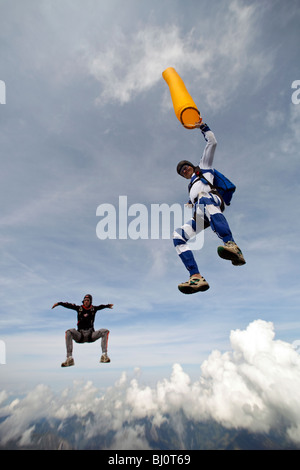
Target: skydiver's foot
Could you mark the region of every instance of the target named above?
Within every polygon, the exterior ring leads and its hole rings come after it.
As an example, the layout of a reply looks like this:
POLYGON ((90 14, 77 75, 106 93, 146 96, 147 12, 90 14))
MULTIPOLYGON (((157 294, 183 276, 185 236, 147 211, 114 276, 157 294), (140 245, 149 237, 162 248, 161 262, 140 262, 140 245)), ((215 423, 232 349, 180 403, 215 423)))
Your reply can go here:
POLYGON ((67 357, 65 363, 64 361, 61 365, 61 367, 67 367, 74 366, 75 364, 74 359, 71 357, 67 357))
POLYGON ((235 242, 231 241, 229 241, 224 244, 224 246, 219 246, 218 249, 218 254, 221 258, 226 259, 231 261, 233 265, 238 266, 244 265, 246 262, 242 253, 242 252, 235 242))
POLYGON ((110 358, 106 355, 108 354, 102 354, 102 355, 99 362, 102 363, 108 363, 110 362, 110 358))
POLYGON ((178 285, 178 288, 182 293, 187 294, 191 294, 202 291, 205 291, 209 289, 209 285, 205 279, 199 274, 199 276, 195 277, 194 276, 190 277, 189 281, 182 283, 178 285))

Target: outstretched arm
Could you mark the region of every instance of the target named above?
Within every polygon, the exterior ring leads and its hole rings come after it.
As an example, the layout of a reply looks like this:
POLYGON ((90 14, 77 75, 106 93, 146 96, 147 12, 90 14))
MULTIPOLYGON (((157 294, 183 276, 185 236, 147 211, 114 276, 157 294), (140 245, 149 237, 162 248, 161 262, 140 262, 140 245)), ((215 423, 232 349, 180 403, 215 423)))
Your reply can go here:
POLYGON ((102 304, 98 306, 94 306, 94 307, 96 311, 101 310, 105 308, 109 308, 112 309, 114 304, 105 304, 107 305, 102 304))
POLYGON ((76 304, 72 304, 67 302, 57 302, 59 303, 55 303, 52 307, 52 309, 58 306, 63 306, 63 307, 75 310, 77 310, 78 306, 76 304))

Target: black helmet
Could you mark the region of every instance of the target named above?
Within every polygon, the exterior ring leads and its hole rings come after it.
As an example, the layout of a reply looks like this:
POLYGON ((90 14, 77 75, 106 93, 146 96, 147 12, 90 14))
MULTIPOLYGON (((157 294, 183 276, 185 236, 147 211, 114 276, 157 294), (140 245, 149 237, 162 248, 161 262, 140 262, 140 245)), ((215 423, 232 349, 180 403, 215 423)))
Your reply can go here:
POLYGON ((180 176, 181 175, 181 171, 183 166, 186 165, 187 165, 191 166, 194 170, 195 166, 195 165, 191 163, 192 162, 185 160, 183 160, 179 162, 177 166, 177 172, 180 176))
POLYGON ((90 304, 92 304, 92 295, 88 294, 87 293, 84 297, 83 301, 82 302, 87 298, 90 300, 90 304))

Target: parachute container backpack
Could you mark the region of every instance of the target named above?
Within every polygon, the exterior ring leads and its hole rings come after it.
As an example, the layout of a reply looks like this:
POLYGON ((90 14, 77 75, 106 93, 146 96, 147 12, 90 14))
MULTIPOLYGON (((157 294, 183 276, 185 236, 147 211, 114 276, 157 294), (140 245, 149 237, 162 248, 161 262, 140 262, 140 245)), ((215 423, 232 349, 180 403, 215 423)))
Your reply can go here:
POLYGON ((224 174, 219 171, 215 169, 211 170, 201 170, 197 165, 194 170, 197 177, 194 181, 189 184, 189 192, 194 183, 196 183, 199 179, 203 179, 211 188, 211 189, 216 191, 222 198, 225 204, 228 206, 230 205, 232 197, 236 189, 235 184, 228 179, 224 174), (208 171, 214 175, 213 184, 212 184, 207 180, 205 176, 208 171))
POLYGON ((222 197, 226 205, 229 206, 231 202, 232 197, 236 189, 236 186, 224 175, 220 172, 218 170, 214 169, 214 179, 213 184, 214 186, 222 197))
POLYGON ((195 129, 195 123, 202 119, 199 111, 193 99, 187 90, 185 85, 183 81, 176 71, 173 67, 168 67, 162 74, 163 77, 167 84, 168 84, 174 108, 175 114, 183 126, 189 129, 195 129))

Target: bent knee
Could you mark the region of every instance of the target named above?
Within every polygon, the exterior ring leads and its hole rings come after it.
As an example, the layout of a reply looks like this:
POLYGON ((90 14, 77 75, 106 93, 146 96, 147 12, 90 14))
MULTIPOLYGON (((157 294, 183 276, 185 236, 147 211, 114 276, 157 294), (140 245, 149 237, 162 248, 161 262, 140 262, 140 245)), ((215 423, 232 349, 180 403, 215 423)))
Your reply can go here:
POLYGON ((179 230, 181 229, 175 229, 172 234, 172 238, 174 239, 179 237, 179 230))
POLYGON ((67 338, 68 337, 72 337, 72 331, 73 330, 69 329, 65 331, 65 337, 67 338))
POLYGON ((173 240, 174 244, 176 240, 186 241, 186 236, 182 227, 181 228, 175 229, 172 235, 173 240))

